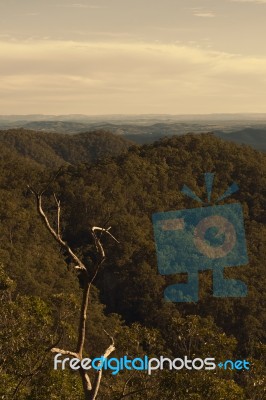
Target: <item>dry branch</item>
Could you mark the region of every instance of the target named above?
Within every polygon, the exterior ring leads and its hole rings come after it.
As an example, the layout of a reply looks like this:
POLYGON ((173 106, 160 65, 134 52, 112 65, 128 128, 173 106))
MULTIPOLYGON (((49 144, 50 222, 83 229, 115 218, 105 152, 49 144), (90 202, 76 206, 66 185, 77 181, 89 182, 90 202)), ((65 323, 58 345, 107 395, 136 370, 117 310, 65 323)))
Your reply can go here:
MULTIPOLYGON (((94 274, 90 280, 87 268, 81 260, 70 247, 62 238, 60 229, 61 225, 60 221, 61 215, 61 204, 54 193, 53 195, 57 210, 57 217, 56 230, 51 224, 47 215, 43 209, 42 202, 42 196, 59 174, 60 169, 53 179, 52 178, 43 191, 38 192, 30 186, 28 186, 30 190, 34 195, 36 200, 37 211, 41 217, 44 224, 52 236, 60 246, 65 249, 76 265, 74 268, 84 274, 84 279, 85 279, 82 299, 80 313, 80 318, 78 330, 78 337, 76 349, 76 352, 61 349, 53 346, 50 350, 53 352, 71 356, 82 360, 86 334, 86 325, 90 292, 91 286, 100 268, 106 257, 103 245, 102 246, 101 237, 103 233, 108 235, 118 243, 117 239, 110 233, 111 226, 107 229, 96 226, 92 227, 91 232, 93 237, 96 250, 100 256, 96 266, 94 274), (102 232, 98 237, 97 231, 102 232)), ((89 376, 83 368, 80 368, 80 373, 82 381, 85 398, 85 400, 95 400, 99 391, 102 375, 102 368, 98 371, 92 386, 89 376)), ((115 350, 114 341, 110 335, 105 332, 111 340, 111 343, 104 353, 103 357, 106 358, 115 350)))

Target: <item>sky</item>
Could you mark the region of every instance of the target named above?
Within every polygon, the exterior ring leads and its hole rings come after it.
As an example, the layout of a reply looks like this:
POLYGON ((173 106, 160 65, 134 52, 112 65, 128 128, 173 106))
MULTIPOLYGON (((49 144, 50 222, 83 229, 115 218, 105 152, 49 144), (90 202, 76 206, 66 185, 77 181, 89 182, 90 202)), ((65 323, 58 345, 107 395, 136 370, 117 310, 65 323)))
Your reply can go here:
POLYGON ((82 0, 76 3, 72 0, 0 0, 0 114, 85 114, 89 115, 106 114, 199 114, 222 113, 266 113, 266 0, 82 0))

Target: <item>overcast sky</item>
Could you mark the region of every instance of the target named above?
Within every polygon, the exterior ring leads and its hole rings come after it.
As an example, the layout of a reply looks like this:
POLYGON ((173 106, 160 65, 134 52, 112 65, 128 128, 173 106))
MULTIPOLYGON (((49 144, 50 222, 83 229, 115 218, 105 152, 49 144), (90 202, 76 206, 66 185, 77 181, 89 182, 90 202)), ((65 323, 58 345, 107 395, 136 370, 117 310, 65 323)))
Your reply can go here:
POLYGON ((145 114, 149 113, 192 114, 250 112, 266 112, 266 0, 84 0, 79 3, 68 0, 0 0, 0 114, 30 114, 34 113, 53 114, 81 113, 86 114, 145 114))

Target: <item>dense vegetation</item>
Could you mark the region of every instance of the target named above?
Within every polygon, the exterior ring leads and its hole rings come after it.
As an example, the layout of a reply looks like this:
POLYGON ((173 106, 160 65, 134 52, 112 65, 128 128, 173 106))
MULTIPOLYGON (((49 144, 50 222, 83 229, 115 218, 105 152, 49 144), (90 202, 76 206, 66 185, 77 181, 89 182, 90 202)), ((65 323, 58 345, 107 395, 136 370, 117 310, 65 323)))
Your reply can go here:
MULTIPOLYGON (((74 151, 69 152, 69 146, 81 150, 80 143, 83 142, 84 146, 90 148, 100 142, 101 145, 98 150, 102 156, 107 150, 106 141, 102 142, 103 132, 108 137, 108 146, 114 147, 111 143, 112 139, 108 136, 107 131, 115 134, 117 138, 113 154, 119 153, 119 145, 123 147, 124 142, 120 138, 139 144, 149 144, 164 137, 171 137, 175 135, 182 135, 193 132, 194 133, 213 132, 214 136, 240 144, 247 144, 260 151, 266 151, 266 124, 264 120, 240 119, 205 119, 193 120, 176 121, 169 116, 169 118, 160 116, 136 118, 123 119, 122 116, 112 116, 109 122, 105 122, 103 117, 99 118, 76 116, 47 117, 46 121, 43 116, 31 116, 24 116, 26 120, 17 120, 17 117, 11 118, 9 121, 0 116, 0 141, 1 139, 1 131, 9 129, 8 138, 3 134, 2 140, 12 143, 18 151, 23 150, 23 142, 25 147, 27 140, 27 147, 31 148, 32 144, 28 142, 29 136, 36 146, 36 141, 40 140, 40 144, 45 146, 47 151, 51 148, 51 151, 65 160, 69 158, 74 164, 76 161, 76 157, 73 161, 73 155, 74 151), (24 135, 20 134, 20 139, 10 140, 13 134, 18 137, 16 127, 23 128, 24 135), (78 139, 73 141, 72 134, 83 133, 77 136, 78 139), (66 134, 70 134, 70 138, 66 138, 66 134), (58 145, 61 140, 64 144, 58 145), (22 145, 18 145, 20 141, 22 141, 22 145), (102 134, 98 137, 97 132, 102 134)), ((81 160, 85 162, 91 159, 91 151, 83 151, 81 160)), ((35 147, 35 152, 32 152, 32 156, 36 156, 39 151, 35 147)), ((109 154, 113 152, 109 149, 109 154)))
POLYGON ((113 155, 117 155, 123 152, 130 146, 131 142, 119 136, 115 136, 105 131, 98 131, 87 133, 82 133, 74 135, 49 133, 45 132, 38 132, 22 129, 12 129, 5 131, 0 131, 0 140, 1 146, 7 146, 17 154, 33 160, 48 167, 59 167, 63 164, 67 163, 71 164, 84 163, 89 163, 94 162, 104 156, 113 155))
POLYGON ((219 137, 223 139, 232 141, 238 143, 243 143, 252 146, 258 150, 262 151, 266 151, 266 129, 262 127, 263 128, 255 127, 257 128, 248 127, 250 128, 246 128, 233 132, 227 133, 219 131, 216 131, 215 134, 219 137))
MULTIPOLYGON (((107 260, 96 281, 90 304, 88 334, 86 348, 89 356, 102 354, 107 341, 103 328, 115 337, 116 350, 114 357, 128 355, 215 357, 219 360, 246 358, 252 363, 251 371, 160 371, 150 376, 140 371, 131 377, 129 370, 114 376, 105 371, 99 399, 121 399, 123 393, 133 392, 130 398, 138 399, 249 400, 262 400, 264 395, 265 357, 265 244, 266 156, 252 149, 223 141, 210 134, 190 135, 163 139, 155 144, 130 147, 128 151, 115 157, 107 157, 96 162, 83 164, 86 135, 74 135, 80 150, 67 158, 62 156, 63 152, 51 152, 53 135, 40 135, 40 148, 29 132, 6 132, 0 162, 0 235, 1 239, 0 258, 1 333, 0 398, 7 399, 13 396, 20 400, 64 399, 82 399, 82 390, 77 374, 69 371, 53 371, 53 358, 48 349, 60 340, 60 347, 73 347, 75 340, 79 301, 81 293, 76 276, 67 257, 51 239, 38 217, 32 196, 27 189, 27 184, 42 188, 62 159, 68 162, 47 192, 45 207, 55 219, 52 192, 56 192, 62 203, 63 236, 80 256, 93 265, 93 250, 90 229, 92 225, 112 224, 112 233, 120 240, 119 244, 104 238, 107 260), (158 275, 151 219, 153 212, 199 207, 196 202, 185 197, 180 191, 184 183, 202 197, 206 196, 203 177, 203 172, 216 172, 213 196, 215 200, 234 180, 242 189, 224 202, 228 203, 238 201, 243 205, 250 264, 228 270, 228 276, 243 280, 249 287, 247 298, 213 298, 212 293, 211 272, 200 273, 200 301, 196 303, 175 304, 163 301, 163 290, 168 284, 178 282, 179 276, 166 277, 158 275), (18 143, 23 142, 23 150, 18 151, 18 143)), ((127 145, 105 134, 102 143, 108 138, 110 152, 124 151, 127 145)))

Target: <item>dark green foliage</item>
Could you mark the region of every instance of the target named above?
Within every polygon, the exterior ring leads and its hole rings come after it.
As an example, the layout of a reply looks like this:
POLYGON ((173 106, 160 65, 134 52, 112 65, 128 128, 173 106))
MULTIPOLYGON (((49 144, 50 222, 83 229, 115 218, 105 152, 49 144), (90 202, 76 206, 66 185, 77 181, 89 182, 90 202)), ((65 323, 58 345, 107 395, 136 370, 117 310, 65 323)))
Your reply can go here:
POLYGON ((33 160, 42 165, 49 167, 58 167, 64 164, 68 164, 89 163, 94 162, 100 158, 110 155, 117 155, 123 152, 130 146, 131 142, 118 136, 113 135, 105 131, 98 131, 73 135, 42 132, 38 132, 22 129, 12 129, 5 131, 0 131, 0 140, 1 146, 9 147, 17 154, 33 160))
MULTIPOLYGON (((206 171, 216 172, 216 177, 213 196, 214 200, 235 180, 240 187, 240 192, 227 202, 241 201, 245 214, 245 224, 249 248, 250 266, 227 270, 229 274, 243 280, 249 285, 249 296, 245 299, 214 299, 203 290, 202 299, 199 305, 179 306, 187 312, 199 312, 203 315, 211 313, 223 327, 228 327, 233 334, 244 335, 237 327, 240 322, 245 326, 245 319, 254 314, 252 303, 256 298, 256 308, 263 304, 264 267, 262 261, 265 250, 265 228, 264 219, 265 191, 265 156, 247 147, 238 147, 230 143, 225 143, 209 135, 195 136, 189 135, 181 138, 165 139, 155 145, 131 148, 125 156, 79 170, 79 178, 68 176, 69 182, 67 186, 77 195, 72 196, 66 187, 61 196, 68 205, 74 202, 75 206, 71 206, 69 228, 66 227, 66 234, 76 246, 81 245, 88 232, 89 223, 99 225, 110 215, 112 220, 113 231, 118 238, 123 238, 119 247, 107 249, 110 258, 103 277, 99 281, 99 287, 105 291, 104 299, 110 309, 120 312, 128 320, 140 320, 146 322, 152 315, 151 310, 158 307, 161 302, 164 283, 164 278, 157 274, 151 219, 152 212, 198 207, 198 203, 183 196, 180 191, 184 183, 192 188, 201 197, 206 196, 202 173, 206 171), (218 316, 216 311, 217 307, 224 309, 218 316)), ((257 328, 261 325, 263 321, 258 321, 257 328)), ((171 277, 167 280, 176 280, 171 277)))
MULTIPOLYGON (((96 281, 89 309, 89 326, 86 350, 89 356, 100 355, 108 344, 103 329, 114 335, 117 349, 113 356, 131 355, 174 356, 190 355, 221 358, 240 357, 252 360, 252 371, 247 373, 218 373, 159 372, 150 378, 144 373, 137 373, 128 383, 127 390, 135 392, 133 399, 230 399, 261 399, 263 395, 263 376, 265 372, 262 355, 265 338, 265 242, 266 156, 246 146, 239 146, 219 139, 210 134, 166 138, 152 145, 131 147, 126 153, 114 158, 103 159, 93 164, 78 164, 84 160, 84 154, 66 152, 78 165, 66 165, 45 195, 44 206, 53 221, 56 216, 51 194, 54 190, 62 201, 63 236, 81 257, 92 274, 95 263, 93 242, 90 232, 90 226, 112 226, 112 232, 121 243, 117 244, 107 238, 103 238, 107 259, 96 281), (151 219, 152 213, 156 212, 198 207, 196 202, 185 197, 180 191, 184 183, 201 197, 206 199, 203 172, 216 172, 213 194, 214 201, 235 181, 241 190, 223 203, 241 202, 243 206, 250 264, 246 266, 227 269, 226 276, 243 280, 249 287, 248 297, 243 299, 212 298, 211 272, 205 271, 200 278, 200 301, 196 304, 174 304, 165 302, 162 295, 165 286, 187 278, 179 275, 165 277, 158 274, 151 219), (146 396, 137 390, 145 384, 148 388, 146 396)), ((6 396, 15 390, 20 374, 29 370, 37 354, 42 353, 63 331, 60 346, 73 347, 76 331, 78 308, 81 291, 67 255, 53 242, 38 217, 33 199, 27 189, 27 183, 39 187, 49 180, 50 173, 39 164, 38 155, 31 132, 24 144, 25 150, 32 139, 34 157, 28 149, 27 158, 18 155, 17 144, 1 154, 0 219, 1 242, 0 256, 5 268, 0 274, 0 286, 3 303, 2 311, 3 338, 11 354, 0 367, 4 375, 4 384, 0 387, 6 396), (23 370, 18 361, 19 351, 28 362, 23 370), (31 330, 37 331, 44 326, 42 335, 33 339, 31 330), (13 317, 18 334, 10 326, 13 317)), ((52 356, 49 355, 39 372, 21 388, 18 399, 80 399, 81 388, 76 374, 52 371, 52 356), (68 397, 72 387, 76 389, 68 397)), ((115 377, 106 372, 99 399, 119 399, 129 376, 127 371, 115 377)), ((63 156, 63 147, 51 156, 51 144, 47 150, 42 144, 42 158, 51 166, 57 166, 63 156)), ((78 142, 77 149, 83 147, 88 136, 76 135, 71 140, 78 142)), ((15 141, 20 142, 20 133, 12 132, 15 141)))
POLYGON ((244 143, 254 147, 255 148, 261 151, 266 151, 266 132, 265 128, 261 127, 263 128, 247 128, 233 132, 227 133, 218 131, 214 133, 219 137, 225 140, 227 140, 238 143, 244 143))

